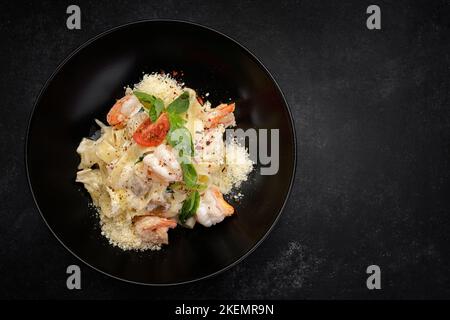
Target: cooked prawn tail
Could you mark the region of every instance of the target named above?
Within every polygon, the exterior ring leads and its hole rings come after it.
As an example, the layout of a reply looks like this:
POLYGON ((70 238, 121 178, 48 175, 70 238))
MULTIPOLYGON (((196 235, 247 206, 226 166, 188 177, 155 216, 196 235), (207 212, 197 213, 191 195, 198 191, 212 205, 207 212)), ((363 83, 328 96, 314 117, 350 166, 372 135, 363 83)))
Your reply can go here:
POLYGON ((235 109, 235 103, 230 103, 232 104, 221 104, 215 108, 211 110, 208 114, 206 122, 206 127, 211 128, 218 126, 219 124, 223 124, 226 127, 235 123, 235 119, 233 113, 235 109))
POLYGON ((107 115, 107 122, 112 126, 118 129, 123 128, 130 117, 134 114, 139 110, 141 106, 139 102, 136 97, 130 94, 128 94, 116 101, 116 102, 110 110, 107 115), (123 105, 127 103, 126 106, 123 105), (126 102, 130 101, 129 103, 126 102))
POLYGON ((216 199, 218 204, 220 207, 222 211, 225 216, 231 216, 234 212, 234 208, 228 203, 227 203, 223 197, 222 193, 220 192, 218 188, 212 188, 212 191, 216 199))

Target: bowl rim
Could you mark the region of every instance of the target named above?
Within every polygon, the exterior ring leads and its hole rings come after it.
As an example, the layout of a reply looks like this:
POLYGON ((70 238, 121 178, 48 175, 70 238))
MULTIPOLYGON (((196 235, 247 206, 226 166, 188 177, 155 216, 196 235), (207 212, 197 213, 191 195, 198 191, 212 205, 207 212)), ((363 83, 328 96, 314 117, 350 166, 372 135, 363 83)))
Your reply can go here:
POLYGON ((157 287, 163 287, 174 286, 192 283, 216 276, 235 266, 241 262, 257 249, 272 231, 279 220, 282 213, 290 197, 295 180, 297 161, 297 141, 295 125, 290 107, 281 88, 273 76, 264 64, 246 47, 231 37, 210 27, 195 22, 178 19, 140 19, 113 27, 90 38, 80 45, 61 61, 44 84, 35 101, 29 117, 26 130, 25 145, 25 150, 24 154, 27 180, 29 189, 36 207, 47 227, 53 235, 65 249, 81 262, 96 271, 109 277, 128 283, 146 286, 157 287), (34 193, 29 172, 28 155, 30 129, 36 109, 49 85, 62 68, 68 62, 77 54, 86 47, 103 37, 118 30, 126 28, 133 25, 149 23, 162 22, 191 25, 215 33, 231 41, 249 55, 268 76, 270 80, 274 83, 282 98, 285 104, 292 130, 294 151, 293 154, 293 166, 289 187, 282 205, 277 214, 275 219, 271 225, 261 238, 247 252, 231 263, 217 271, 197 278, 179 282, 153 283, 135 281, 123 278, 113 275, 94 266, 85 261, 71 250, 66 245, 58 236, 48 223, 39 205, 34 193))

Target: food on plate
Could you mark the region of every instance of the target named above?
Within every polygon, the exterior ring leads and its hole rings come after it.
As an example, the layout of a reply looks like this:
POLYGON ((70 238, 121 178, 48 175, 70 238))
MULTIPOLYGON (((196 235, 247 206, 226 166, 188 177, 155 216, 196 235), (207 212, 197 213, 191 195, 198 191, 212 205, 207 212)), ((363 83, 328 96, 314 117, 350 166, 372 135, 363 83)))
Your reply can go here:
POLYGON ((253 167, 246 148, 234 140, 224 141, 225 129, 235 125, 234 111, 236 107, 234 103, 223 103, 213 108, 209 101, 205 101, 193 90, 183 86, 168 74, 145 74, 142 80, 132 88, 126 88, 125 95, 113 104, 106 116, 107 124, 95 119, 101 131, 98 138, 83 138, 77 149, 81 158, 77 174, 76 181, 82 183, 91 196, 93 204, 98 210, 102 234, 114 245, 124 250, 156 250, 169 243, 169 230, 179 227, 193 228, 197 223, 209 228, 235 213, 233 206, 223 197, 240 186, 247 178, 253 167))

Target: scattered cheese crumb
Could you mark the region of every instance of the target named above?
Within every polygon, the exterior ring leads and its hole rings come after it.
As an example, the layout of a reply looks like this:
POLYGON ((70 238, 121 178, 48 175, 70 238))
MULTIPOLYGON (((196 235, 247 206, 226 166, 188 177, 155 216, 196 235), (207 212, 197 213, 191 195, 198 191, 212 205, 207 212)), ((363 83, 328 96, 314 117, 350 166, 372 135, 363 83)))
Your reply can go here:
POLYGON ((243 194, 239 192, 236 194, 235 194, 232 196, 235 201, 238 201, 242 199, 243 198, 243 194))
POLYGON ((224 194, 229 194, 232 188, 238 188, 242 182, 246 181, 249 174, 253 168, 253 164, 245 147, 241 145, 234 139, 226 143, 225 160, 225 167, 220 173, 213 178, 215 184, 219 186, 220 191, 224 194))

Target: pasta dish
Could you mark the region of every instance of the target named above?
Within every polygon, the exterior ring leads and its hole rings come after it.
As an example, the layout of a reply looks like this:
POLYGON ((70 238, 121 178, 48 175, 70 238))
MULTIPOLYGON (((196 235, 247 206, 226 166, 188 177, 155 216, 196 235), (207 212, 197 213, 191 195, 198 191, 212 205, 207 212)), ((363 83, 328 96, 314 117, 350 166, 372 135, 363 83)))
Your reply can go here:
POLYGON ((178 227, 194 228, 197 223, 206 227, 211 227, 236 213, 233 207, 223 196, 230 195, 246 180, 253 167, 246 148, 234 140, 224 139, 225 129, 235 125, 235 103, 222 103, 215 107, 197 95, 195 91, 186 87, 167 74, 153 74, 145 75, 140 83, 125 89, 125 95, 114 103, 106 117, 106 123, 95 120, 100 129, 96 136, 82 139, 77 149, 81 159, 76 178, 87 190, 98 213, 102 234, 112 244, 124 250, 157 250, 167 243, 169 230, 178 227))

